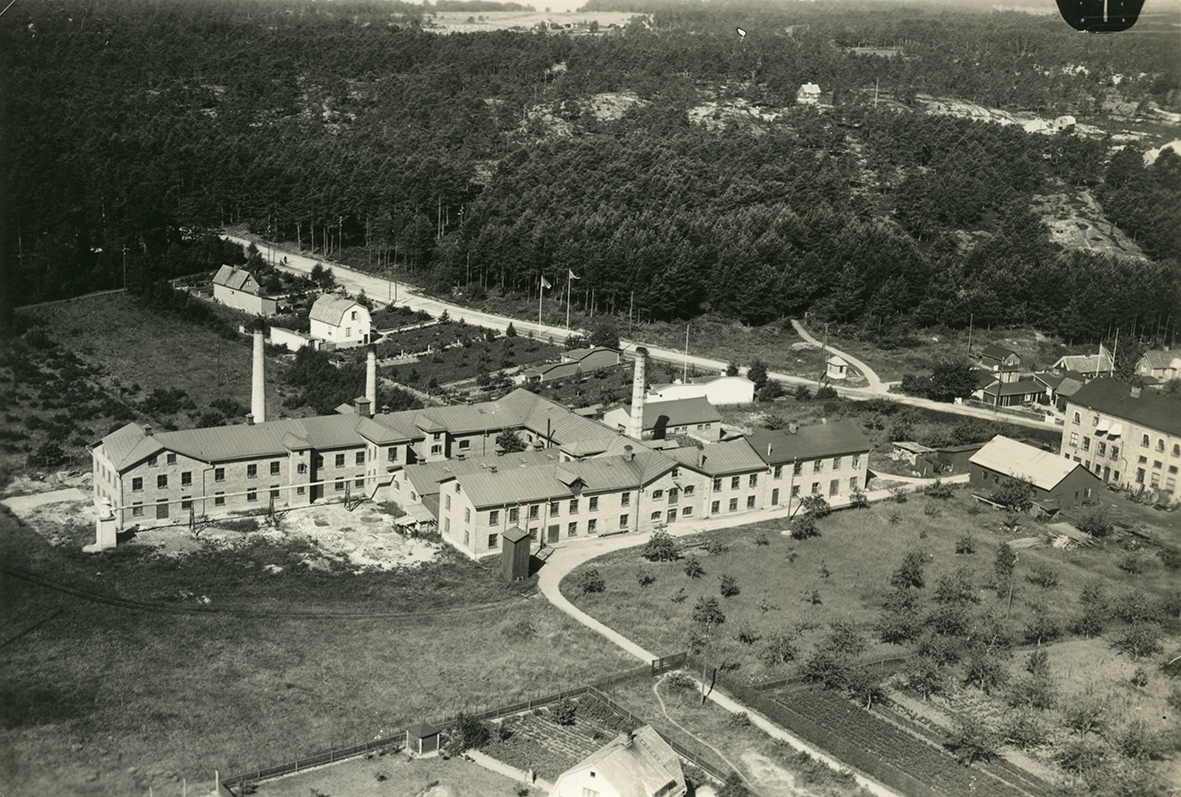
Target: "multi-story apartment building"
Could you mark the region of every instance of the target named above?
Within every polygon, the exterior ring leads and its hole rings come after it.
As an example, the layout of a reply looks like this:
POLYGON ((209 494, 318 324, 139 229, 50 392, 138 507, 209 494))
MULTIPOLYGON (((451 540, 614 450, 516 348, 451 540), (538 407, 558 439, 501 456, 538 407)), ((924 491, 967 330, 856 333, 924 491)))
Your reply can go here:
POLYGON ((766 503, 769 507, 786 503, 790 508, 806 495, 820 495, 828 499, 844 497, 864 490, 868 481, 868 459, 872 445, 854 421, 797 427, 793 424, 786 430, 759 430, 745 437, 753 450, 764 462, 768 470, 766 503))
POLYGON ((1138 492, 1153 491, 1158 501, 1173 504, 1181 501, 1181 398, 1123 384, 1107 378, 1098 378, 1084 385, 1068 399, 1060 449, 1062 456, 1085 465, 1105 482, 1138 492))

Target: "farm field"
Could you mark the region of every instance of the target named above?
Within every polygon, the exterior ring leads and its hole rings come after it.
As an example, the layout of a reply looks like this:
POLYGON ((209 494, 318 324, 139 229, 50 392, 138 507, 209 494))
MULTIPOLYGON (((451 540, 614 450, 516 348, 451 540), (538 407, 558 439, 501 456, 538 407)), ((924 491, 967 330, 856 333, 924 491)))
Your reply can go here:
POLYGON ((600 638, 551 608, 528 588, 502 586, 491 571, 456 560, 390 573, 366 573, 299 566, 307 551, 262 541, 238 549, 171 558, 150 555, 130 544, 98 557, 81 554, 73 541, 56 549, 6 512, 0 515, 0 561, 95 595, 137 600, 148 605, 138 609, 82 599, 7 575, 0 579, 0 615, 5 618, 0 667, 3 671, 0 776, 7 797, 52 793, 118 796, 179 788, 182 776, 189 782, 279 763, 335 746, 358 743, 407 724, 522 699, 619 670, 631 662, 600 638), (284 568, 273 575, 266 565, 284 568))

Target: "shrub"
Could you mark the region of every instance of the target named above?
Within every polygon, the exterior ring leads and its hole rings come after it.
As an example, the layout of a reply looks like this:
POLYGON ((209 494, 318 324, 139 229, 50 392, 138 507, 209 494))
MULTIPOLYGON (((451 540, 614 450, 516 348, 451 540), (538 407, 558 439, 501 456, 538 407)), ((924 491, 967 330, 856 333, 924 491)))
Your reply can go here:
POLYGON ((685 560, 684 571, 687 576, 694 579, 698 578, 706 572, 703 567, 695 556, 690 556, 685 560))
POLYGON ((764 531, 760 531, 756 533, 754 538, 754 542, 756 546, 765 546, 769 545, 769 541, 767 536, 764 531))
POLYGON ((1117 567, 1124 572, 1134 575, 1138 575, 1144 572, 1144 562, 1141 556, 1136 552, 1127 552, 1117 563, 1117 567))
POLYGON ((911 660, 903 676, 903 682, 907 688, 921 695, 924 699, 928 699, 933 695, 943 694, 947 691, 948 681, 946 673, 938 661, 930 657, 921 656, 911 660))
POLYGON ((576 585, 581 594, 602 593, 605 589, 605 581, 603 577, 595 567, 582 572, 578 577, 576 581, 576 585))
POLYGON ((1056 618, 1044 613, 1039 613, 1026 626, 1023 631, 1023 643, 1028 644, 1042 644, 1052 642, 1061 636, 1062 630, 1056 618))
POLYGON ((569 698, 563 698, 553 705, 552 711, 555 721, 560 725, 567 726, 574 725, 577 711, 577 703, 569 698))
POLYGON ((897 503, 902 504, 908 502, 908 495, 906 489, 902 487, 894 487, 889 490, 892 500, 897 503))
POLYGON ((972 652, 965 665, 965 681, 979 688, 987 694, 1006 683, 1008 679, 1008 671, 1002 661, 996 656, 984 649, 977 649, 972 652))
POLYGON ((924 571, 926 560, 926 553, 916 550, 905 554, 902 563, 891 576, 890 583, 896 589, 916 588, 921 590, 925 585, 924 571))
POLYGON ((1034 709, 1045 710, 1052 708, 1055 702, 1056 698, 1052 682, 1047 676, 1035 676, 1030 678, 1018 681, 1009 692, 1008 701, 1013 707, 1029 707, 1034 709))
POLYGON ((714 555, 719 555, 723 553, 728 549, 721 539, 717 538, 713 538, 706 541, 703 546, 707 553, 714 555))
POLYGON ((1116 600, 1113 609, 1115 615, 1126 622, 1134 624, 1148 622, 1155 622, 1159 620, 1159 607, 1153 604, 1147 595, 1138 589, 1134 589, 1123 594, 1116 600))
POLYGON ((1157 551, 1157 555, 1163 565, 1170 570, 1176 570, 1181 569, 1181 550, 1175 548, 1163 547, 1157 551))
POLYGON ((736 578, 728 574, 724 574, 720 576, 720 594, 724 597, 732 597, 738 595, 740 591, 736 578))
POLYGON ((974 540, 970 532, 968 532, 957 540, 955 548, 956 555, 966 555, 973 554, 976 549, 974 540))
POLYGON ((683 586, 678 591, 671 596, 670 600, 675 603, 679 604, 684 602, 687 598, 687 594, 683 586))
POLYGON ((698 686, 697 682, 689 675, 681 671, 677 671, 669 674, 665 679, 665 685, 671 689, 696 690, 698 686))
POLYGON ((1102 734, 1106 729, 1106 703, 1089 695, 1080 695, 1072 698, 1062 711, 1062 719, 1067 728, 1079 734, 1093 733, 1102 734))
POLYGON ((751 723, 749 716, 746 712, 734 712, 728 717, 727 724, 733 727, 749 727, 751 723))
POLYGON ((774 633, 768 637, 758 655, 759 660, 767 667, 772 667, 788 663, 796 659, 797 651, 790 635, 782 633, 774 633))
POLYGON ((442 746, 445 753, 450 756, 457 757, 470 749, 478 749, 484 746, 490 739, 490 732, 484 724, 464 712, 460 712, 456 718, 455 724, 447 733, 442 746))
POLYGON ((942 513, 941 509, 937 506, 928 502, 923 508, 924 515, 928 517, 939 517, 942 513))
POLYGON ((792 520, 790 528, 790 536, 794 539, 801 540, 820 536, 820 532, 817 526, 815 516, 809 513, 798 516, 792 520))
POLYGON ((1116 736, 1116 746, 1122 754, 1129 758, 1139 760, 1155 760, 1163 758, 1167 750, 1165 742, 1158 733, 1154 732, 1142 719, 1134 719, 1116 736))
POLYGON ((1012 511, 1024 511, 1029 509, 1032 504, 1033 489, 1029 482, 1024 480, 1008 477, 993 490, 990 496, 991 500, 1012 511))
POLYGON ((656 576, 649 571, 642 567, 637 570, 637 578, 638 584, 642 587, 649 586, 656 581, 656 576))
POLYGON ((1086 739, 1071 739, 1054 758, 1065 771, 1077 775, 1085 776, 1102 766, 1106 758, 1106 751, 1099 743, 1086 739))
POLYGON ((969 717, 960 720, 955 727, 945 745, 956 757, 959 762, 966 765, 979 760, 991 760, 995 755, 998 742, 997 735, 987 726, 977 719, 969 717))
POLYGON ((699 598, 692 612, 692 618, 695 623, 707 626, 720 625, 725 622, 725 616, 720 607, 716 598, 703 596, 699 598))
POLYGON ((869 508, 869 501, 866 493, 859 488, 851 492, 849 507, 857 509, 869 508))
POLYGON ((737 634, 735 635, 735 639, 742 644, 750 646, 757 642, 761 637, 757 630, 751 623, 744 621, 740 626, 737 634))
POLYGON ((641 556, 650 561, 673 561, 679 558, 679 549, 677 543, 667 531, 659 530, 653 532, 649 540, 641 551, 641 556))
POLYGON ((949 499, 954 495, 954 487, 950 484, 943 483, 940 479, 936 479, 934 482, 926 486, 923 491, 925 495, 930 497, 944 500, 949 499))
POLYGON ((816 494, 811 494, 802 499, 801 506, 808 514, 818 518, 822 518, 830 514, 832 510, 830 505, 822 495, 816 494))
POLYGON ((1023 710, 1007 721, 1001 730, 1001 735, 1004 741, 1023 750, 1028 750, 1046 743, 1048 736, 1047 728, 1041 720, 1031 712, 1023 710))
POLYGON ((1111 643, 1113 648, 1130 656, 1133 660, 1158 653, 1162 650, 1160 627, 1154 623, 1135 623, 1128 628, 1121 632, 1111 643))
POLYGON ((1106 537, 1113 531, 1113 525, 1108 516, 1106 508, 1099 506, 1085 510, 1074 524, 1079 530, 1097 537, 1106 537))

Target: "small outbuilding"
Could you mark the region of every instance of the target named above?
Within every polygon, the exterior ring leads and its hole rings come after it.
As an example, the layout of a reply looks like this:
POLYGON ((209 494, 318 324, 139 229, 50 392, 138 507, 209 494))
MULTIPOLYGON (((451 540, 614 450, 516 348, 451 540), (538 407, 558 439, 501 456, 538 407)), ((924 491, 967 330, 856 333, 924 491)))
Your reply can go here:
POLYGON ((1032 500, 1041 510, 1050 513, 1076 505, 1092 498, 1102 485, 1102 480, 1081 463, 1003 436, 997 435, 970 458, 970 486, 979 492, 992 491, 1009 477, 1028 482, 1032 490, 1032 500))
POLYGON ((517 526, 513 526, 502 534, 502 553, 501 562, 503 578, 508 581, 520 581, 529 578, 530 562, 530 551, 531 539, 528 533, 517 526))
POLYGON ((440 729, 424 722, 409 727, 406 731, 406 749, 412 756, 423 757, 437 755, 439 750, 439 741, 440 729))
POLYGON ((832 354, 826 360, 826 378, 833 380, 845 380, 848 376, 848 362, 838 355, 832 354))

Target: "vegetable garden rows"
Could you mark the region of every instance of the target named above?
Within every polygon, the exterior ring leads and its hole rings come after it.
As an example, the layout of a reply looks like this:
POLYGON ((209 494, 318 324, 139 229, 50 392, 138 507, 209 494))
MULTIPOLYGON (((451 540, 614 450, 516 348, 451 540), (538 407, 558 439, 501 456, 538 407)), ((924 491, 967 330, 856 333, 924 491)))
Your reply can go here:
POLYGON ((952 797, 969 793, 983 797, 1024 797, 1027 793, 977 768, 961 766, 953 756, 917 739, 886 721, 852 704, 837 693, 805 687, 778 692, 774 698, 780 705, 825 728, 923 783, 935 791, 952 797))
POLYGON ((507 739, 494 738, 481 751, 502 762, 523 770, 531 769, 541 778, 552 781, 560 774, 601 747, 605 739, 595 740, 594 729, 580 721, 580 729, 559 725, 547 713, 530 713, 507 718, 499 725, 512 733, 507 739))

